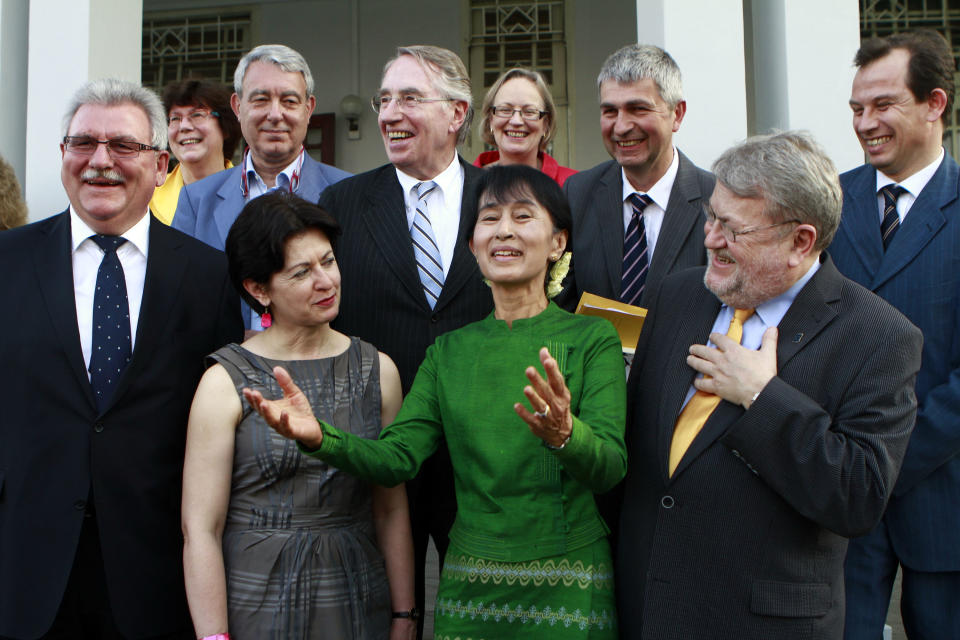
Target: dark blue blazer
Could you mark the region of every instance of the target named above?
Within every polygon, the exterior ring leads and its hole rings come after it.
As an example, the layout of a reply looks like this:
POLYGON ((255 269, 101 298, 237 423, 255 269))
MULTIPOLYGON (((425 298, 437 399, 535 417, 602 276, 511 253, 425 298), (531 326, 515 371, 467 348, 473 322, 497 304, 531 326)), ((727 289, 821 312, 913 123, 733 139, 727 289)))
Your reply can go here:
POLYGON ((876 170, 868 164, 840 176, 844 193, 843 217, 830 251, 840 271, 890 302, 923 331, 922 365, 916 384, 919 411, 904 463, 885 516, 894 549, 904 563, 919 571, 960 571, 960 384, 960 168, 948 154, 920 194, 885 253, 882 249, 876 191, 876 170))
POLYGON ((92 484, 107 586, 116 625, 124 636, 134 638, 190 632, 191 626, 184 590, 180 520, 181 481, 187 419, 192 398, 204 368, 204 357, 226 343, 242 339, 238 300, 228 278, 224 255, 152 218, 142 301, 132 357, 107 408, 98 412, 85 367, 78 332, 71 254, 70 216, 65 213, 0 234, 0 298, 11 302, 14 317, 0 342, 0 387, 10 400, 0 414, 0 637, 36 638, 47 632, 60 605, 75 556, 90 488, 92 484))
MULTIPOLYGON (((243 167, 242 163, 235 167, 212 175, 185 187, 181 191, 173 221, 171 226, 223 251, 229 229, 246 203, 242 190, 241 179, 243 167)), ((303 165, 300 184, 296 194, 309 202, 316 202, 325 188, 351 175, 344 171, 316 161, 306 154, 303 165)))

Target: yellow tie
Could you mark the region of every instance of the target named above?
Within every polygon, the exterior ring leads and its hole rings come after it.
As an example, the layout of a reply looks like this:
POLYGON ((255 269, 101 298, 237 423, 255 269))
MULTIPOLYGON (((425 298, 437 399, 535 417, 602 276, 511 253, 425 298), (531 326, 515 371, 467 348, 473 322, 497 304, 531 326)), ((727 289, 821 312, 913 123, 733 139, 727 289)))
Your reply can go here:
MULTIPOLYGON (((721 397, 698 390, 690 399, 677 419, 671 445, 669 461, 669 471, 671 478, 680 461, 694 439, 720 402, 721 397)), ((754 309, 736 309, 726 335, 739 343, 742 339, 743 323, 754 313, 754 309)))

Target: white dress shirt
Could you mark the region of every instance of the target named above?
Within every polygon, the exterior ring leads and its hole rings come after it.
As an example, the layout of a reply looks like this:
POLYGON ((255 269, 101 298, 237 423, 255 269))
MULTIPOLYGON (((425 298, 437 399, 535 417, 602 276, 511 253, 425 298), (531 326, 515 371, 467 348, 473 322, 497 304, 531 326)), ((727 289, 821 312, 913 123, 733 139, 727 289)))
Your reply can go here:
POLYGON ((911 176, 898 183, 878 170, 876 187, 879 218, 882 223, 885 205, 883 195, 879 193, 880 189, 889 184, 898 184, 906 190, 897 200, 896 206, 900 223, 902 223, 917 197, 938 169, 944 158, 945 153, 942 146, 938 158, 933 162, 911 176))
POLYGON ((672 161, 667 171, 653 186, 646 194, 635 190, 628 178, 625 171, 621 168, 623 190, 622 194, 623 210, 624 237, 633 213, 633 207, 628 198, 635 193, 649 196, 653 202, 644 209, 643 218, 647 241, 648 263, 652 262, 659 234, 661 229, 669 199, 678 170, 679 154, 674 146, 672 161))
MULTIPOLYGON (((440 253, 444 278, 448 275, 458 236, 464 180, 463 169, 459 161, 459 157, 455 152, 452 163, 432 180, 437 184, 437 188, 427 197, 427 213, 440 253)), ((404 194, 408 230, 412 227, 419 199, 414 187, 422 181, 396 169, 397 176, 404 194)))
MULTIPOLYGON (((70 210, 72 245, 72 260, 75 300, 79 334, 85 367, 89 369, 92 347, 92 314, 97 275, 104 253, 90 237, 96 234, 76 213, 71 205, 70 210)), ((124 272, 131 327, 131 352, 135 346, 139 315, 143 294, 148 252, 150 215, 144 215, 135 225, 121 235, 128 241, 118 247, 117 254, 124 272)))
POLYGON ((293 192, 297 189, 291 189, 294 173, 301 169, 305 150, 301 149, 300 154, 276 176, 275 187, 269 187, 256 171, 249 152, 244 154, 243 165, 243 170, 246 176, 248 189, 246 195, 246 203, 275 189, 293 192))

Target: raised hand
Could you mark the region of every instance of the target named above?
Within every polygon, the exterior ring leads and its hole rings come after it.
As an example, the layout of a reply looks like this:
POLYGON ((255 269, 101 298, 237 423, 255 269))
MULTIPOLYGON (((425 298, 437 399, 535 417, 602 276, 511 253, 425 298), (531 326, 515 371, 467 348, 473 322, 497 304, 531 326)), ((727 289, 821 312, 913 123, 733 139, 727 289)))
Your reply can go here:
POLYGON ((697 371, 709 377, 699 378, 694 381, 694 386, 699 390, 717 395, 731 403, 739 404, 748 409, 753 399, 777 373, 776 349, 778 333, 776 327, 769 327, 764 333, 760 349, 756 351, 745 348, 724 334, 712 333, 709 338, 717 348, 696 344, 690 347, 686 362, 697 371))
POLYGON ((277 366, 273 369, 273 373, 283 393, 283 397, 275 400, 266 400, 259 391, 246 388, 242 390, 245 399, 264 419, 268 425, 285 437, 296 440, 312 450, 320 447, 323 435, 320 425, 314 415, 308 400, 292 380, 288 372, 282 367, 277 366))
POLYGON ((526 422, 532 433, 554 447, 563 447, 572 433, 572 417, 570 411, 571 396, 557 362, 545 347, 540 350, 540 359, 546 374, 545 381, 534 367, 527 367, 525 374, 531 384, 524 388, 524 394, 536 412, 532 413, 521 403, 515 403, 514 408, 519 417, 526 422))

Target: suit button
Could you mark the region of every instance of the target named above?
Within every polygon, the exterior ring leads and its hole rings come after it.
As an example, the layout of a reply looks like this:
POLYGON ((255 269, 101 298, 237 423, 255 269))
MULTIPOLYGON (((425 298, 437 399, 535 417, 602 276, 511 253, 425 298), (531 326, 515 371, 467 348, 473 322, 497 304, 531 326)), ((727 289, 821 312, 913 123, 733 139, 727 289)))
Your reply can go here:
POLYGON ((432 315, 430 320, 432 324, 433 323, 436 324, 439 320, 438 316, 435 314, 433 315, 432 315))
POLYGON ((74 509, 82 511, 86 509, 86 501, 82 500, 77 500, 74 504, 74 509))
POLYGON ((103 423, 99 423, 99 422, 94 425, 94 431, 97 433, 101 433, 104 429, 103 423))
POLYGON ((675 499, 671 496, 667 495, 662 497, 661 502, 661 506, 666 509, 671 509, 675 504, 675 499))

